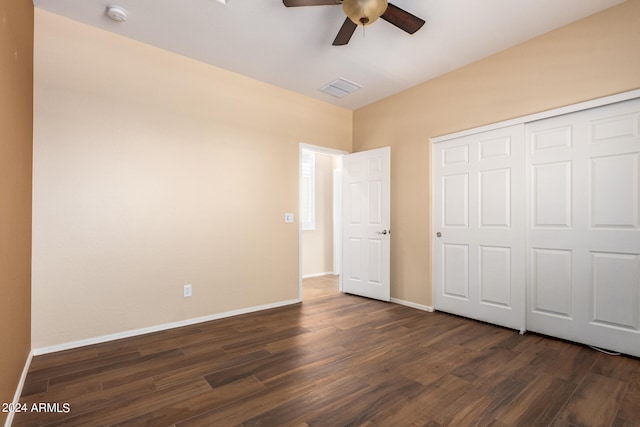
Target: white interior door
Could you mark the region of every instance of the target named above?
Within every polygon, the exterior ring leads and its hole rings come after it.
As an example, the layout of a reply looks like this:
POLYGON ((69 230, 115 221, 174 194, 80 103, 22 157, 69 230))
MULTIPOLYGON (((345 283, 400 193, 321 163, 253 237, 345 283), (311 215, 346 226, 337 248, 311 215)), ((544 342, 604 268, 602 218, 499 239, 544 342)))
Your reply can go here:
POLYGON ((528 292, 527 329, 633 355, 640 356, 640 98, 531 123, 526 125, 527 157, 527 192, 530 196, 527 223, 527 249, 530 266, 527 279, 528 292))
POLYGON ((342 274, 341 278, 343 292, 354 294, 386 301, 390 301, 390 146, 343 156, 343 201, 342 274))
POLYGON ((433 243, 433 292, 435 309, 520 330, 525 328, 525 291, 524 194, 524 157, 523 124, 441 142, 433 145, 433 229, 435 234, 433 243))

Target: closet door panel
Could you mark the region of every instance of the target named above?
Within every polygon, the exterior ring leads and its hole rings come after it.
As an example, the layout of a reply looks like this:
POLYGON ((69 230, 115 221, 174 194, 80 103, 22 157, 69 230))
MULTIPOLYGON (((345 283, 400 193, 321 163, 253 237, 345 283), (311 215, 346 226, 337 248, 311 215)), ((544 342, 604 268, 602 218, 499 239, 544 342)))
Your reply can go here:
POLYGON ((640 256, 635 254, 606 253, 602 252, 591 252, 592 264, 591 288, 594 299, 592 322, 599 325, 617 327, 634 331, 640 331, 640 291, 638 287, 640 280, 640 256))
POLYGON ((524 236, 524 177, 523 125, 518 125, 480 134, 449 140, 433 146, 434 184, 433 188, 434 212, 434 308, 444 311, 517 329, 524 329, 525 309, 524 267, 525 263, 524 236))
POLYGON ((573 316, 573 255, 571 250, 536 248, 532 248, 530 264, 532 278, 531 283, 531 309, 536 313, 553 318, 560 318, 571 320, 573 316))
POLYGON ((510 199, 511 191, 511 169, 508 168, 494 170, 482 171, 479 174, 479 227, 484 228, 509 228, 511 220, 511 203, 510 199))
POLYGON ((503 307, 510 307, 511 303, 511 248, 507 247, 483 246, 479 246, 479 278, 480 300, 481 304, 495 305, 503 307))
POLYGON ((527 212, 527 329, 640 357, 640 100, 637 99, 530 123, 525 128, 528 207, 527 212))
POLYGON ((590 159, 590 177, 591 188, 590 194, 591 198, 590 209, 591 226, 595 229, 609 229, 613 228, 630 229, 637 229, 639 225, 640 202, 639 191, 639 180, 640 157, 638 153, 629 153, 617 155, 594 157, 590 159))
POLYGON ((572 162, 567 160, 547 163, 539 163, 532 166, 531 170, 532 188, 533 196, 531 201, 532 227, 539 228, 550 228, 571 229, 573 216, 572 189, 572 162))

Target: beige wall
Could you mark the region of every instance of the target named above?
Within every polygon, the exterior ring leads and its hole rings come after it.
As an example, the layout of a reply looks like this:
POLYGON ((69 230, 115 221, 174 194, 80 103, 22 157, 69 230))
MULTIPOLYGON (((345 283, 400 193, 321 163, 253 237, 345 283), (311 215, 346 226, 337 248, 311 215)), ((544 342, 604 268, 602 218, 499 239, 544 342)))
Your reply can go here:
POLYGON ((34 349, 298 298, 298 224, 284 224, 284 212, 298 212, 298 151, 300 142, 351 151, 352 116, 351 112, 36 9, 35 78, 33 260, 33 345, 34 349), (182 298, 182 286, 193 284, 193 298, 182 298))
MULTIPOLYGON (((12 401, 22 371, 30 351, 31 321, 31 195, 33 100, 33 3, 28 1, 0 0, 0 403, 12 401)), ((7 414, 0 412, 0 424, 4 424, 7 414)))
POLYGON ((392 149, 392 254, 391 267, 392 297, 431 306, 430 229, 430 137, 436 136, 617 93, 640 88, 640 0, 629 0, 622 4, 544 35, 354 112, 354 152, 390 145, 392 149))
POLYGON ((315 191, 316 213, 316 230, 304 230, 302 237, 302 275, 314 275, 333 272, 333 168, 333 156, 315 152, 315 191))

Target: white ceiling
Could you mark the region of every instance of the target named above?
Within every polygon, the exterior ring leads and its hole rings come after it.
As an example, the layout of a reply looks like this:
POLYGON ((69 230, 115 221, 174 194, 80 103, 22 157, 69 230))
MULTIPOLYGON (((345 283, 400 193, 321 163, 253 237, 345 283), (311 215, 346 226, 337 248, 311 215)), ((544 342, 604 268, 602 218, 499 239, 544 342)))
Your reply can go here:
POLYGON ((333 41, 345 18, 340 5, 286 8, 280 0, 228 0, 226 6, 215 0, 34 0, 35 6, 103 29, 153 45, 247 76, 349 109, 355 109, 579 19, 615 5, 624 0, 391 0, 393 4, 426 20, 426 26, 411 36, 383 20, 377 20, 363 32, 360 26, 347 46, 331 46, 333 41), (341 99, 322 93, 317 89, 339 76, 361 85, 361 89, 341 99), (116 4, 128 10, 129 18, 124 24, 111 21, 105 13, 108 4, 116 4))

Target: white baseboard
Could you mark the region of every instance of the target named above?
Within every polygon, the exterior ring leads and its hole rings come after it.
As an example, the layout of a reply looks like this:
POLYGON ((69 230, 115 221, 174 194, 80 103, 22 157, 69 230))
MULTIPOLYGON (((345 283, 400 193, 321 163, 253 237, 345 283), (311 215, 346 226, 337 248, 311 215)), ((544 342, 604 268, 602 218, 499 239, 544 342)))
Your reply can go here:
POLYGON ((322 273, 317 273, 307 274, 302 276, 303 279, 307 278, 322 277, 320 276, 333 275, 337 273, 332 272, 324 272, 322 273))
MULTIPOLYGON (((30 351, 29 353, 18 384, 16 390, 12 404, 16 405, 19 403, 31 362, 34 355, 33 351, 30 351)), ((7 418, 6 418, 4 426, 6 427, 10 427, 13 421, 14 416, 14 412, 8 412, 7 418)))
POLYGON ((302 299, 293 299, 270 304, 245 308, 191 319, 132 330, 76 341, 45 347, 37 348, 32 350, 33 355, 41 355, 96 344, 137 336, 149 333, 161 331, 195 324, 260 311, 300 303, 302 299))
POLYGON ((434 308, 430 306, 423 305, 407 301, 394 298, 391 298, 390 301, 394 303, 406 306, 424 311, 429 312, 434 312, 434 308))
MULTIPOLYGON (((64 343, 56 345, 32 349, 23 375, 26 379, 26 373, 31 362, 31 358, 35 356, 67 350, 90 345, 112 341, 175 328, 245 314, 300 303, 302 299, 293 299, 275 303, 235 310, 191 319, 132 330, 91 338, 64 343)), ((394 303, 429 312, 433 312, 435 308, 395 298, 389 300, 394 303)), ((323 273, 322 275, 333 273, 323 273)))

